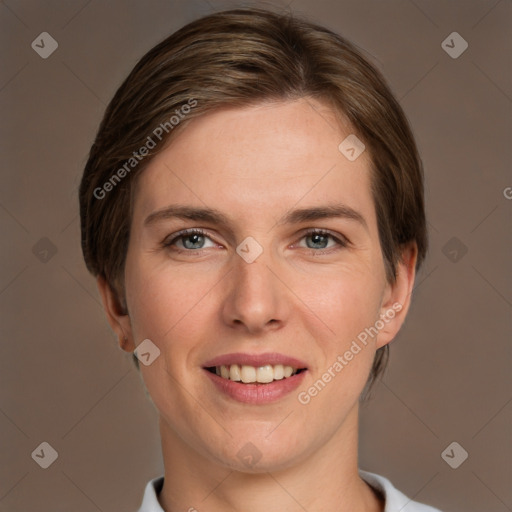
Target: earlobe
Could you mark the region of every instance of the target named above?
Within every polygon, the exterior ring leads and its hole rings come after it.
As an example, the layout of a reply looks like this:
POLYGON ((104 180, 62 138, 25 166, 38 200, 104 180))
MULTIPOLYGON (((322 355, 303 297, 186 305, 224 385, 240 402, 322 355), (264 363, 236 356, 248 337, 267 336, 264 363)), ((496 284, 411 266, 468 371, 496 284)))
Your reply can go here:
POLYGON ((416 242, 403 247, 401 258, 397 265, 397 275, 394 283, 388 283, 381 307, 380 316, 381 324, 384 324, 382 329, 380 329, 377 341, 377 348, 380 348, 392 341, 400 329, 404 322, 410 305, 415 278, 415 271, 418 252, 416 242))
POLYGON ((131 353, 135 348, 131 327, 130 319, 128 314, 119 303, 118 297, 107 282, 103 276, 97 276, 97 284, 101 297, 104 309, 110 326, 117 335, 121 349, 131 353))

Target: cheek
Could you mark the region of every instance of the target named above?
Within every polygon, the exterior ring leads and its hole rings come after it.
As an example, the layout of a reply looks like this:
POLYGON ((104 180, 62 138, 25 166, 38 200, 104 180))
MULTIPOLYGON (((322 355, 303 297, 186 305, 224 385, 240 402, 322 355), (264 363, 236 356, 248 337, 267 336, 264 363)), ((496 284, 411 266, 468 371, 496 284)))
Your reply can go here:
POLYGON ((131 323, 136 343, 147 337, 157 344, 164 329, 164 319, 163 312, 167 309, 169 324, 167 330, 172 326, 171 310, 166 305, 168 298, 159 291, 150 280, 137 279, 138 276, 132 274, 132 278, 128 280, 126 285, 127 299, 131 323))
POLYGON ((142 260, 130 262, 127 259, 126 272, 126 290, 132 330, 137 344, 146 339, 150 339, 160 350, 160 356, 149 366, 139 365, 145 383, 154 403, 160 411, 166 410, 171 402, 185 414, 187 410, 186 401, 177 383, 185 382, 189 368, 188 361, 194 357, 197 349, 194 340, 199 338, 203 324, 197 320, 205 313, 201 299, 211 286, 199 286, 181 273, 156 267, 148 268, 142 260))
POLYGON ((382 277, 370 272, 363 266, 352 266, 340 267, 324 275, 306 276, 296 282, 297 295, 315 312, 324 328, 324 333, 338 344, 343 344, 373 323, 378 319, 383 290, 382 277))
POLYGON ((174 403, 177 408, 183 397, 176 382, 187 382, 194 376, 197 366, 198 352, 205 346, 201 342, 211 337, 212 329, 218 323, 218 302, 215 298, 217 278, 207 272, 194 276, 186 272, 159 266, 150 266, 139 260, 137 265, 127 266, 126 276, 128 303, 133 334, 137 343, 149 338, 160 350, 160 357, 149 367, 140 366, 147 387, 156 406, 174 403))
MULTIPOLYGON (((369 336, 367 329, 374 325, 379 316, 382 288, 378 279, 366 272, 357 272, 352 268, 350 272, 340 272, 336 278, 325 279, 322 286, 310 292, 309 298, 312 308, 321 320, 325 328, 321 330, 310 330, 314 335, 315 342, 322 353, 318 366, 313 369, 312 377, 301 390, 298 399, 304 409, 303 414, 309 415, 313 407, 326 424, 336 428, 357 400, 367 380, 375 355, 375 337, 369 336), (322 411, 332 410, 328 418, 322 417, 322 411)), ((308 289, 305 282, 304 290, 308 289)))
POLYGON ((303 280, 301 294, 310 293, 306 301, 322 321, 320 325, 317 320, 315 330, 310 325, 310 330, 322 355, 307 387, 303 388, 300 403, 310 403, 320 411, 331 408, 333 403, 340 404, 337 413, 333 413, 331 420, 333 425, 342 420, 347 411, 346 406, 350 407, 355 403, 366 382, 374 359, 376 338, 369 335, 367 329, 374 325, 379 316, 383 287, 383 277, 371 272, 363 265, 358 267, 351 264, 350 268, 339 268, 337 273, 314 280, 317 286, 312 287, 313 281, 303 280))

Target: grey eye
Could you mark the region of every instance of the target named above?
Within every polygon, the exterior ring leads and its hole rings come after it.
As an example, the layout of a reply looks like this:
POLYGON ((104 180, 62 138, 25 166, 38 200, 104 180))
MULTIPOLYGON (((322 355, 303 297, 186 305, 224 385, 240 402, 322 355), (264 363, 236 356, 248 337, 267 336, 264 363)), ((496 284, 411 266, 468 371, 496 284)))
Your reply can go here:
POLYGON ((198 250, 211 247, 215 247, 215 244, 211 238, 206 234, 200 231, 192 230, 191 231, 178 233, 172 238, 163 242, 163 247, 177 247, 179 251, 184 249, 189 251, 198 250))
POLYGON ((319 233, 314 233, 312 234, 307 236, 306 239, 308 248, 319 248, 321 249, 326 248, 330 237, 330 235, 318 234, 319 233), (309 243, 309 240, 311 240, 311 243, 309 243))
POLYGON ((187 249, 199 249, 203 248, 205 241, 205 235, 197 234, 193 233, 195 234, 190 234, 182 236, 181 239, 183 247, 187 249))

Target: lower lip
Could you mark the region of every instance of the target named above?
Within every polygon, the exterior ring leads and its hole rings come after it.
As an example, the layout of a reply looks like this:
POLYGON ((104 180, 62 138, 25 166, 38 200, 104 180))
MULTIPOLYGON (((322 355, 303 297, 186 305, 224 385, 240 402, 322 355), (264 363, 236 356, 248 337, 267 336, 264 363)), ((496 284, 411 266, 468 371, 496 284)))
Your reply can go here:
POLYGON ((297 388, 301 383, 307 371, 305 370, 293 376, 265 384, 246 384, 223 378, 207 370, 204 370, 208 376, 217 388, 226 395, 239 402, 250 404, 265 404, 275 402, 287 395, 297 388))

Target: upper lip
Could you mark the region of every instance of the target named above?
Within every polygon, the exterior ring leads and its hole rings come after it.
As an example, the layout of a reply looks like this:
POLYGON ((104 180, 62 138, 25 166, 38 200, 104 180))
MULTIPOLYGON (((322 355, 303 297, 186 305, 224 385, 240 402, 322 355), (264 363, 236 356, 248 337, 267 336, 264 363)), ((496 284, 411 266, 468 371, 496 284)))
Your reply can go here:
POLYGON ((234 364, 258 367, 266 365, 276 365, 280 364, 284 366, 290 366, 297 369, 303 369, 307 368, 306 363, 296 358, 277 353, 250 354, 246 353, 230 353, 218 356, 204 363, 203 367, 206 368, 220 366, 228 366, 234 364))

